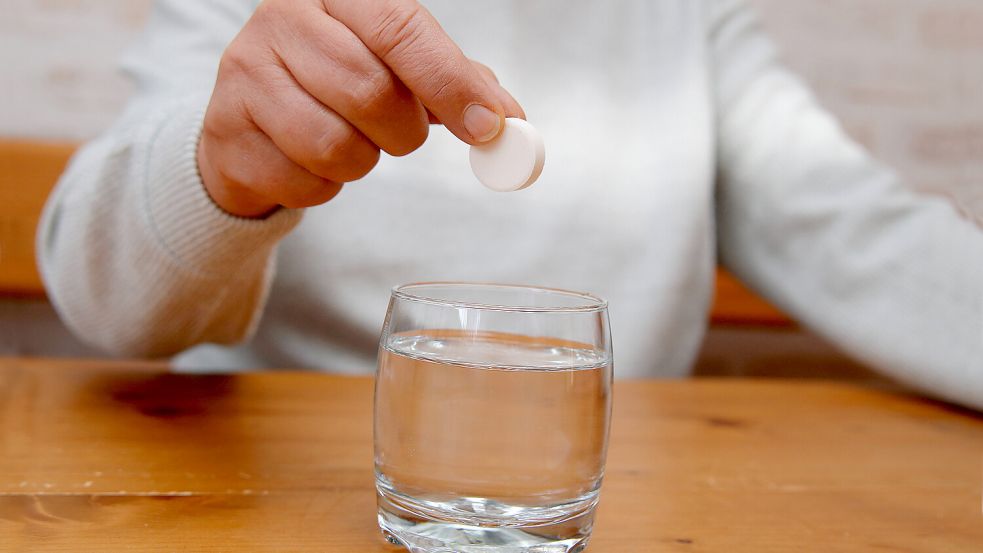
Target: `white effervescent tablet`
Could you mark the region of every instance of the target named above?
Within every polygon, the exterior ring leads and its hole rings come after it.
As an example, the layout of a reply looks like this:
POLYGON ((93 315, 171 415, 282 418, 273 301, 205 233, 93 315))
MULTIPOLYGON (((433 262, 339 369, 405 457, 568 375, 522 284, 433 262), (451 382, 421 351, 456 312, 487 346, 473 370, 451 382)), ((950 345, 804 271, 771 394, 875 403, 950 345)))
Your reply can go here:
POLYGON ((541 173, 544 165, 545 151, 543 140, 539 132, 527 121, 515 118, 506 118, 505 127, 498 137, 486 144, 470 147, 470 161, 473 172, 480 182, 489 189, 501 192, 516 191, 527 187, 534 183, 541 173))

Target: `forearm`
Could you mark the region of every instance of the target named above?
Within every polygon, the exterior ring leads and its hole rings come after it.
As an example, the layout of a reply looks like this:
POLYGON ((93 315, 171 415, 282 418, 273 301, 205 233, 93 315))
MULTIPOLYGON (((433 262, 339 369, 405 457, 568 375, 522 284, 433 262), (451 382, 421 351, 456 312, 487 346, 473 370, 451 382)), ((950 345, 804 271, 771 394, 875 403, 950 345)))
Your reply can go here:
POLYGON ((817 103, 806 87, 775 60, 773 49, 740 1, 715 0, 710 34, 717 96, 720 179, 717 195, 718 234, 722 259, 736 274, 787 312, 883 372, 949 400, 983 410, 983 229, 960 217, 946 201, 916 194, 902 184, 897 175, 872 160, 817 103))
POLYGON ((841 164, 831 173, 787 181, 789 185, 762 192, 750 183, 761 182, 762 172, 733 175, 718 205, 720 248, 725 265, 796 318, 882 372, 937 396, 983 410, 983 233, 971 223, 961 219, 944 200, 919 196, 904 188, 890 172, 859 160, 852 166, 841 164), (844 183, 843 188, 831 189, 826 183, 844 183))
POLYGON ((50 298, 68 325, 84 340, 107 351, 125 355, 163 356, 202 342, 229 343, 246 339, 259 318, 272 275, 275 245, 298 221, 301 213, 284 209, 265 220, 247 220, 231 217, 212 204, 200 183, 195 156, 204 98, 189 98, 164 105, 147 104, 131 111, 111 132, 84 148, 74 160, 49 201, 39 228, 39 260, 50 298))

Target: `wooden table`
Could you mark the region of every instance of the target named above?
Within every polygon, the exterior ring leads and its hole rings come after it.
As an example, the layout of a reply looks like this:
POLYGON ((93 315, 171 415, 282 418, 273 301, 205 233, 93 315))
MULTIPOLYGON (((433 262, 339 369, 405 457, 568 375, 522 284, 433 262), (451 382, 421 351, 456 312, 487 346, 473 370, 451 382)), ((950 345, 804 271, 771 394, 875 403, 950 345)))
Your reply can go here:
MULTIPOLYGON (((87 362, 0 359, 0 552, 189 552, 246 551, 368 553, 388 550, 380 541, 375 521, 371 437, 371 379, 297 373, 197 376, 165 374, 155 367, 87 362)), ((922 399, 830 383, 779 381, 692 380, 619 382, 616 386, 612 443, 595 536, 588 553, 637 553, 667 551, 762 552, 815 551, 982 552, 981 481, 983 474, 983 420, 977 415, 922 399)))

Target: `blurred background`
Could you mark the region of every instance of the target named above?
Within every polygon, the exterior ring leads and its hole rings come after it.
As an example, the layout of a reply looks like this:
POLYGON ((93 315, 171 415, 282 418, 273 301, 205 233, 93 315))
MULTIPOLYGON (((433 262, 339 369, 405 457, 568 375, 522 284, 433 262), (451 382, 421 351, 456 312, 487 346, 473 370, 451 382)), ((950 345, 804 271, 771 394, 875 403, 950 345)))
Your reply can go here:
MULTIPOLYGON (((983 215, 983 85, 983 1, 966 0, 749 0, 758 10, 770 34, 780 46, 785 62, 809 82, 824 105, 838 116, 850 134, 919 189, 951 197, 970 217, 983 215)), ((78 143, 96 135, 113 120, 130 93, 130 85, 116 70, 120 54, 142 28, 151 0, 6 0, 0 20, 0 100, 0 138, 78 143)), ((717 324, 711 329, 700 362, 700 374, 787 374, 870 378, 863 368, 847 362, 834 349, 794 325, 717 324)), ((43 298, 0 298, 0 355, 97 355, 72 339, 43 298)))

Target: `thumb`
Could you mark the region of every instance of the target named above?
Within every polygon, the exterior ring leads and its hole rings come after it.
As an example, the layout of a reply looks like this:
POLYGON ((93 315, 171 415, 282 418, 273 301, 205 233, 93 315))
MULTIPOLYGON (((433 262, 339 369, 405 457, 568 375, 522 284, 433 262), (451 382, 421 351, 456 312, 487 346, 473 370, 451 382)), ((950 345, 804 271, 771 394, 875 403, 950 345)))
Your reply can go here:
POLYGON ((380 58, 438 120, 460 139, 470 144, 477 144, 489 141, 496 137, 504 126, 505 110, 499 98, 499 92, 489 83, 444 31, 430 13, 415 0, 382 0, 370 2, 353 2, 346 0, 323 0, 328 13, 351 29, 368 48, 380 58))

